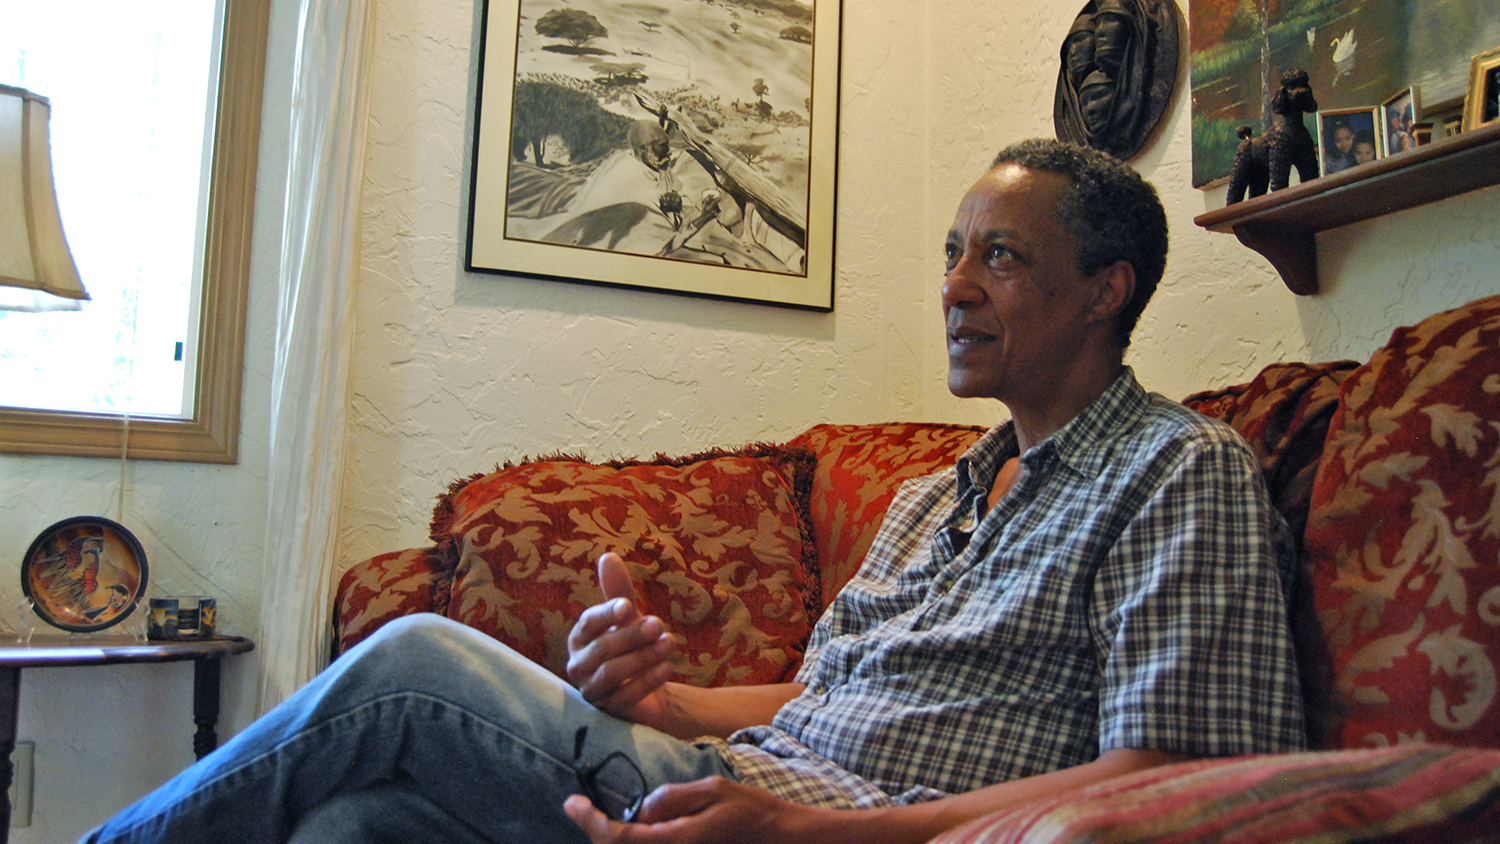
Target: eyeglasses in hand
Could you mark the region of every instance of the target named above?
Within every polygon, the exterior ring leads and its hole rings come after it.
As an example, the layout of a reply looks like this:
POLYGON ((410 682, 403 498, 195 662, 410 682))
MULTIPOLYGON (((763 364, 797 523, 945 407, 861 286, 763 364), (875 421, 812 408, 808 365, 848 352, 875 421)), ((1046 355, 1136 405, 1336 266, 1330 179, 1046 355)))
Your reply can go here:
POLYGON ((574 768, 581 793, 609 817, 628 823, 634 820, 647 793, 647 785, 643 773, 632 759, 622 751, 613 751, 597 764, 589 765, 582 760, 582 753, 588 730, 587 726, 579 728, 575 736, 574 768))

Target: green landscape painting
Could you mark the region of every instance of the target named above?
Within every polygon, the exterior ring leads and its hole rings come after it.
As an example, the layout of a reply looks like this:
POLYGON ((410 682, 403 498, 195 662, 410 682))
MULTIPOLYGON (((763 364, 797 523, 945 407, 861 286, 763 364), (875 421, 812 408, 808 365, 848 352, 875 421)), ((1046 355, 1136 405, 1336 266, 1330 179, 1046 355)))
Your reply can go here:
MULTIPOLYGON (((1314 94, 1321 109, 1376 106, 1411 85, 1418 88, 1420 102, 1427 108, 1462 101, 1471 56, 1500 44, 1500 15, 1495 14, 1495 0, 1192 0, 1189 13, 1192 107, 1193 183, 1207 188, 1227 178, 1237 144, 1236 127, 1249 124, 1259 135, 1269 118, 1268 102, 1282 71, 1295 66, 1309 71, 1314 94)), ((1315 132, 1313 117, 1304 117, 1309 130, 1315 132)))

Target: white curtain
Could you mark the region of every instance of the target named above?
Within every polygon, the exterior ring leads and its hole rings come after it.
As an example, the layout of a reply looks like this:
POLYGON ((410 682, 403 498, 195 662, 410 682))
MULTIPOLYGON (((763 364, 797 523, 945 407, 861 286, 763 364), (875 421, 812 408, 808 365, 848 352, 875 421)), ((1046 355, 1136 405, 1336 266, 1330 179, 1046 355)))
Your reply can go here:
POLYGON ((261 678, 258 703, 262 713, 283 700, 320 671, 329 649, 329 618, 345 451, 344 436, 353 327, 353 299, 360 251, 359 200, 363 172, 368 104, 367 64, 373 40, 374 0, 301 0, 293 79, 289 150, 272 384, 266 554, 261 621, 261 678))

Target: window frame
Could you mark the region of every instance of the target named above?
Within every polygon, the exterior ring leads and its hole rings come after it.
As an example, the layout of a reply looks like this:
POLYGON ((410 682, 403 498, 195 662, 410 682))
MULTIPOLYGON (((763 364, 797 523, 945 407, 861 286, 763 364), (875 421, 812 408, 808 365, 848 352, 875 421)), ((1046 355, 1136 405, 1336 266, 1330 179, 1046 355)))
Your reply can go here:
POLYGON ((65 456, 120 457, 122 448, 129 459, 237 464, 246 319, 264 72, 268 39, 270 3, 265 0, 226 0, 205 240, 199 321, 199 346, 193 412, 187 419, 131 414, 127 423, 123 414, 53 411, 0 407, 0 452, 65 456))

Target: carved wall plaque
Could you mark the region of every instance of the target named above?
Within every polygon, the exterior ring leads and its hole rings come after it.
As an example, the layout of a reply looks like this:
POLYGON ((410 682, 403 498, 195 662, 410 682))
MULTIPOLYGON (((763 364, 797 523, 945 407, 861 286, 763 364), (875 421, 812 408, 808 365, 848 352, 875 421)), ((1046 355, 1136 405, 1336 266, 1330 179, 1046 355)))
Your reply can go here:
POLYGON ((1084 144, 1126 160, 1138 151, 1167 108, 1176 83, 1181 15, 1174 0, 1090 0, 1075 19, 1060 50, 1061 61, 1054 107, 1055 132, 1059 139, 1084 144))

